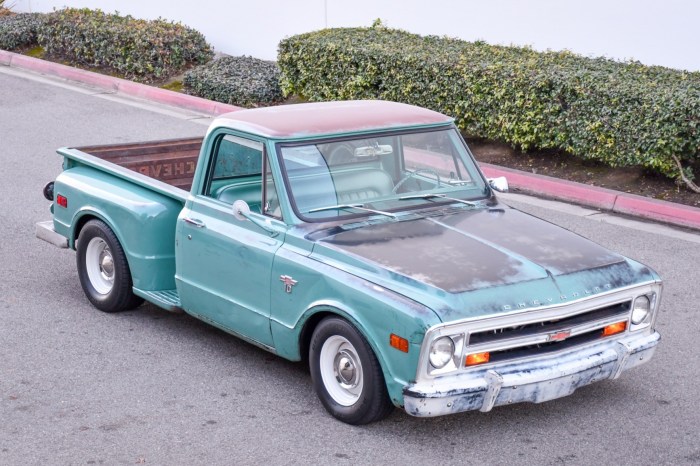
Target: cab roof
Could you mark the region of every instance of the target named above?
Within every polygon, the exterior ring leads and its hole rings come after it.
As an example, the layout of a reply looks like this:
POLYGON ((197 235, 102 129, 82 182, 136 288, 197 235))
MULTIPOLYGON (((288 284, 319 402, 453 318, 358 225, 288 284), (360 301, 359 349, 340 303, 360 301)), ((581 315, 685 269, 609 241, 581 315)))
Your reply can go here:
POLYGON ((363 132, 369 130, 382 130, 403 128, 411 126, 445 124, 454 120, 437 112, 415 106, 399 103, 376 100, 365 101, 342 101, 296 104, 237 111, 225 114, 216 119, 211 127, 226 127, 275 139, 295 139, 343 133, 363 132))

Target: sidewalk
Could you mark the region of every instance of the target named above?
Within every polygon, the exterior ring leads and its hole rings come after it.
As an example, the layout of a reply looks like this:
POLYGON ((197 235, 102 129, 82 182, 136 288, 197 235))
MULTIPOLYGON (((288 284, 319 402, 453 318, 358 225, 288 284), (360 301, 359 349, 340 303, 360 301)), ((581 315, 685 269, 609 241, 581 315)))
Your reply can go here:
MULTIPOLYGON (((634 216, 649 220, 693 229, 700 230, 700 209, 636 195, 511 169, 483 163, 479 165, 487 177, 506 176, 511 188, 532 195, 565 201, 616 213, 634 216)), ((108 91, 216 116, 224 113, 241 110, 241 107, 216 102, 167 90, 83 70, 6 51, 0 49, 0 65, 31 71, 88 85, 108 91)))

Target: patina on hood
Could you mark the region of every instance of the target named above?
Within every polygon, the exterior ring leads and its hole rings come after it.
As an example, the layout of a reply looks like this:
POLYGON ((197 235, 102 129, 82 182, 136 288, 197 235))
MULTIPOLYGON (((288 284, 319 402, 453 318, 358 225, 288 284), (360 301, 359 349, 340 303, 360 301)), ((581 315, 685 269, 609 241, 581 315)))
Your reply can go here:
POLYGON ((320 245, 361 258, 391 272, 405 276, 449 293, 461 293, 474 290, 556 277, 583 271, 627 263, 625 258, 565 229, 511 208, 500 205, 496 208, 480 209, 456 209, 447 214, 395 222, 387 222, 350 229, 329 231, 327 236, 317 239, 320 245))

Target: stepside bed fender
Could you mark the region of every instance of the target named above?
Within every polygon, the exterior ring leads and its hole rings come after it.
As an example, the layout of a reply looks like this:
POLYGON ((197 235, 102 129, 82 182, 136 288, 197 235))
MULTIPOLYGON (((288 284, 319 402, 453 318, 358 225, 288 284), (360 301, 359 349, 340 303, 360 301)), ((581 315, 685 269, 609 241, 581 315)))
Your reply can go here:
POLYGON ((175 228, 178 214, 182 208, 182 202, 96 169, 82 166, 64 171, 57 177, 54 188, 57 195, 61 193, 67 200, 66 208, 54 204, 54 229, 68 239, 70 247, 74 249, 82 226, 92 218, 100 219, 113 230, 124 250, 130 267, 135 288, 143 290, 163 290, 175 288, 175 228))

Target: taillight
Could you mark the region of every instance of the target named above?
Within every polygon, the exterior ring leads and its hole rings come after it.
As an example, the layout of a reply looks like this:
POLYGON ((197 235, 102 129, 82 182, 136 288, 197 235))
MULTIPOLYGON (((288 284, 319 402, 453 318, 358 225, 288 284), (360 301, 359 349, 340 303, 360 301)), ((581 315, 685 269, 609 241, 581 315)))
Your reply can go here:
POLYGON ((60 195, 57 195, 56 200, 57 205, 58 205, 64 208, 67 208, 68 204, 68 201, 66 197, 62 195, 58 194, 60 195))

